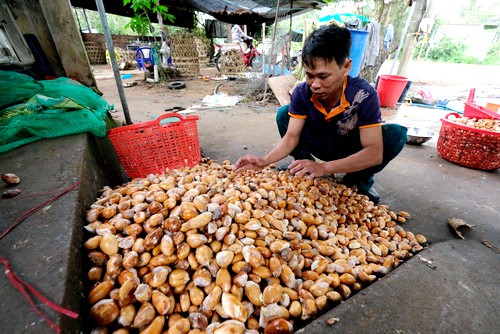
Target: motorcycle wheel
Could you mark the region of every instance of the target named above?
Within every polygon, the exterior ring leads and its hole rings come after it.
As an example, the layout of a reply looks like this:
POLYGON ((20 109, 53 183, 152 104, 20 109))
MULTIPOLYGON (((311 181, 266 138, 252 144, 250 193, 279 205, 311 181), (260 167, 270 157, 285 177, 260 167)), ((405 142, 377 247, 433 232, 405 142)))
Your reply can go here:
POLYGON ((250 62, 250 66, 251 66, 253 71, 261 71, 262 69, 263 64, 262 61, 262 57, 261 55, 257 55, 253 57, 250 62))

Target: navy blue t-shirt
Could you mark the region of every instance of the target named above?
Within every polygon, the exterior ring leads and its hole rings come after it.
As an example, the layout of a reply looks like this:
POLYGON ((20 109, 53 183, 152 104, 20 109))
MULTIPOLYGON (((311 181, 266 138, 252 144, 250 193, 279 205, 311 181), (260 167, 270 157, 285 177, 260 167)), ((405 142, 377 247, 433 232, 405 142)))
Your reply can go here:
POLYGON ((344 78, 342 98, 332 110, 327 111, 312 92, 306 82, 299 84, 292 93, 289 109, 289 116, 306 120, 302 136, 307 142, 314 154, 321 159, 330 159, 334 156, 339 157, 345 154, 344 150, 349 151, 354 147, 360 148, 359 129, 376 126, 381 126, 382 122, 378 95, 374 88, 365 79, 348 77, 344 78))

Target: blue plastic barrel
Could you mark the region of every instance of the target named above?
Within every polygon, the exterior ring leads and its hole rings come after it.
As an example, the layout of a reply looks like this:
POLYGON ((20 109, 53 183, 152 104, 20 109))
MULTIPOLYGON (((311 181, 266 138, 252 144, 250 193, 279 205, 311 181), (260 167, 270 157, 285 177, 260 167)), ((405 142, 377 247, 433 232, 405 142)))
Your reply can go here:
POLYGON ((408 81, 403 91, 398 100, 398 103, 403 103, 405 98, 406 98, 407 93, 412 83, 412 81, 408 81))
POLYGON ((351 33, 352 43, 350 51, 350 57, 352 60, 352 67, 349 74, 351 77, 355 77, 359 76, 359 72, 360 72, 367 41, 368 36, 368 32, 363 30, 359 30, 349 29, 351 33))

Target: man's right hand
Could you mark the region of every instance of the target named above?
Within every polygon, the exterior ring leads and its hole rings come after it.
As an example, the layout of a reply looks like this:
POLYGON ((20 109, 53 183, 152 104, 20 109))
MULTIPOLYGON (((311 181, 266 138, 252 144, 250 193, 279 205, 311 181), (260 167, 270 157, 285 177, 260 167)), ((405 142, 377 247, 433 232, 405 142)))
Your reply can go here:
POLYGON ((267 166, 267 163, 263 160, 265 159, 255 156, 251 155, 247 155, 237 159, 239 160, 235 163, 235 167, 234 171, 237 172, 244 170, 259 170, 267 166))

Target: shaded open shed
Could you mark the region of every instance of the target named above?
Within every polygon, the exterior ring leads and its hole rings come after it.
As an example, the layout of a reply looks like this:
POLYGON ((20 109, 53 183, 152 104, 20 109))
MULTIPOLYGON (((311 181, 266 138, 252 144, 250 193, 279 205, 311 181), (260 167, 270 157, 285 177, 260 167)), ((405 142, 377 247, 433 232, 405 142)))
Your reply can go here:
MULTIPOLYGON (((96 10, 96 2, 92 0, 55 0, 51 1, 29 0, 2 0, 0 3, 2 24, 5 28, 2 33, 6 35, 2 40, 4 55, 0 57, 0 69, 11 70, 28 74, 39 79, 49 76, 54 77, 64 76, 71 77, 91 88, 96 86, 83 40, 72 7, 79 7, 91 10, 96 10)), ((172 25, 190 28, 195 24, 194 13, 198 11, 209 14, 222 22, 255 25, 274 22, 278 0, 245 0, 236 2, 227 0, 204 1, 200 0, 165 0, 160 3, 169 7, 169 13, 177 17, 172 25)), ((294 15, 318 8, 324 5, 323 1, 300 0, 302 1, 284 0, 279 2, 278 17, 284 17, 294 15)), ((122 1, 110 0, 103 0, 104 6, 107 13, 130 17, 134 14, 129 6, 124 6, 122 1)), ((156 14, 150 16, 151 22, 157 22, 156 14)))

